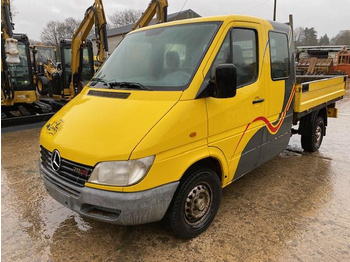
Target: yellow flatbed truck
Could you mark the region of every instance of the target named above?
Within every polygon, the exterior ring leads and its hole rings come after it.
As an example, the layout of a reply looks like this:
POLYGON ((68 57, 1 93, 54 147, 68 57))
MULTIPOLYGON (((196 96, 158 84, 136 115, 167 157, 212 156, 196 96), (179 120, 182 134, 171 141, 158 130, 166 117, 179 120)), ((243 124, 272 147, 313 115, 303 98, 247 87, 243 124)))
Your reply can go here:
POLYGON ((315 151, 320 147, 327 125, 327 116, 337 116, 335 104, 345 93, 347 78, 343 76, 318 80, 295 77, 292 31, 289 25, 248 16, 232 15, 184 20, 142 28, 129 33, 81 93, 61 109, 42 129, 40 138, 41 148, 41 159, 40 172, 48 192, 57 201, 84 216, 107 222, 123 225, 133 225, 161 221, 176 235, 183 238, 195 237, 208 228, 219 208, 222 188, 282 152, 287 146, 292 133, 301 134, 303 148, 308 151, 315 151), (293 131, 292 125, 300 127, 293 131))

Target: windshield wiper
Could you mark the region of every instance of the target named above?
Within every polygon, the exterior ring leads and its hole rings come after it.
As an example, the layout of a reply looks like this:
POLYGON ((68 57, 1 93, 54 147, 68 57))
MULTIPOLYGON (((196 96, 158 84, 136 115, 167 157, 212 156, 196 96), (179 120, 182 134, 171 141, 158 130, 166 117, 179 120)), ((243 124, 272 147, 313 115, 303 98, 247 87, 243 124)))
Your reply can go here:
POLYGON ((94 86, 97 82, 100 82, 106 85, 108 88, 112 88, 110 84, 105 79, 101 78, 92 78, 91 81, 96 82, 92 85, 94 86))
POLYGON ((125 88, 136 89, 152 91, 153 90, 139 83, 135 82, 120 82, 114 81, 116 82, 109 82, 109 86, 112 88, 116 86, 120 86, 121 88, 125 88))

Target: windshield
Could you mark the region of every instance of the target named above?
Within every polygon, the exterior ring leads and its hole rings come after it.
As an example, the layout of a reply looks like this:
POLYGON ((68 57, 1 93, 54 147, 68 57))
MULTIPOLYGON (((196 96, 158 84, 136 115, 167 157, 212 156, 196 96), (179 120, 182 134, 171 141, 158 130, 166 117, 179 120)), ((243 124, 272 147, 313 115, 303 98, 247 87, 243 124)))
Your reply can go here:
POLYGON ((19 89, 25 89, 29 87, 31 83, 31 77, 29 72, 29 68, 28 59, 26 51, 26 45, 22 42, 18 41, 18 45, 17 48, 19 52, 19 56, 20 62, 19 64, 8 64, 9 74, 10 72, 12 86, 18 90, 19 89))
POLYGON ((210 22, 206 23, 201 23, 171 26, 147 30, 130 34, 122 41, 102 67, 99 72, 95 75, 95 79, 99 79, 101 84, 90 84, 95 87, 112 87, 114 83, 136 83, 148 89, 157 90, 183 90, 187 88, 196 70, 219 26, 218 22, 210 22), (111 85, 102 84, 102 80, 105 83, 110 83, 111 85))
POLYGON ((37 62, 42 63, 46 63, 48 59, 51 59, 53 63, 56 63, 55 51, 54 48, 50 47, 37 46, 37 62))

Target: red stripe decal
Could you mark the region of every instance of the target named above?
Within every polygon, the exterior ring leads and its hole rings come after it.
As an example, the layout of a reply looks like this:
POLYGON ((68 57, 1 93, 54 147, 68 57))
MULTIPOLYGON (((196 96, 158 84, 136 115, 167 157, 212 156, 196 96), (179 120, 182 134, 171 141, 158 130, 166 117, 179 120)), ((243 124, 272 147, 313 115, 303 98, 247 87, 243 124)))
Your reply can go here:
POLYGON ((240 138, 233 154, 234 156, 240 143, 247 130, 252 123, 259 121, 263 121, 265 124, 269 132, 273 134, 277 133, 281 126, 285 118, 285 116, 290 107, 292 101, 294 96, 295 91, 295 87, 293 87, 292 91, 286 106, 277 124, 275 125, 272 124, 266 117, 262 116, 260 116, 256 118, 251 122, 248 124, 247 125, 241 137, 240 138))

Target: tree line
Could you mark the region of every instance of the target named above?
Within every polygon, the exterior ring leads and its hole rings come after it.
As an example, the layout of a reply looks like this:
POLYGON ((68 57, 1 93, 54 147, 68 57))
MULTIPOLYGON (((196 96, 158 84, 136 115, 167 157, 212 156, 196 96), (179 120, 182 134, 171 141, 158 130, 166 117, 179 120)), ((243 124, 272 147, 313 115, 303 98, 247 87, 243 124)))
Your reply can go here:
POLYGON ((318 36, 317 32, 314 27, 308 28, 309 27, 302 28, 304 27, 297 27, 294 31, 294 37, 296 42, 296 46, 307 46, 328 45, 350 45, 350 30, 343 30, 339 31, 337 35, 334 37, 330 39, 328 35, 326 34, 318 38, 318 36))
MULTIPOLYGON (((31 44, 36 44, 41 43, 45 45, 51 46, 55 46, 57 51, 57 56, 60 57, 60 52, 59 48, 60 44, 60 40, 65 39, 72 39, 74 33, 80 25, 81 21, 76 19, 72 17, 69 17, 62 21, 56 20, 52 20, 48 22, 41 32, 40 41, 30 40, 31 44)), ((136 23, 142 14, 141 10, 128 9, 123 11, 116 11, 113 15, 109 16, 109 21, 107 25, 107 29, 111 27, 119 27, 124 25, 136 23)), ((94 25, 90 33, 94 33, 94 25)))

